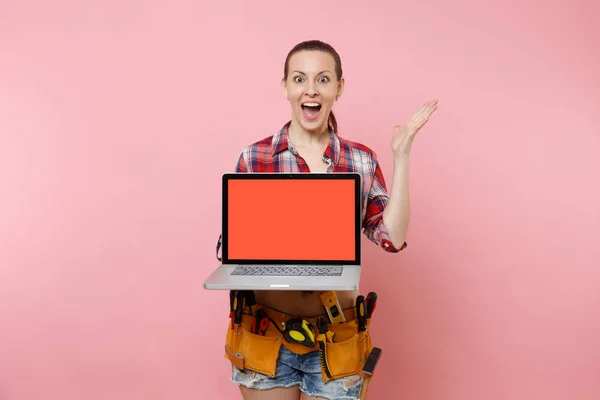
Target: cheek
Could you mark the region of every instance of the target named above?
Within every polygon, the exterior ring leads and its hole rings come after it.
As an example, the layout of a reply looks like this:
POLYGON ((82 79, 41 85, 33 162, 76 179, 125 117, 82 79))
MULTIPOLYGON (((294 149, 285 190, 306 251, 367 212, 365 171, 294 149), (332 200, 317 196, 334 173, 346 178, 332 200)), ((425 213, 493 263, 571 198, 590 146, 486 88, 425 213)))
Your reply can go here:
POLYGON ((322 96, 324 101, 330 106, 335 102, 335 99, 337 94, 337 90, 329 88, 327 90, 322 92, 322 96))
POLYGON ((294 88, 290 90, 289 91, 290 99, 296 99, 296 100, 300 98, 302 94, 302 90, 298 88, 294 88))
POLYGON ((324 102, 326 107, 331 108, 335 102, 335 96, 329 96, 326 98, 324 98, 324 102))

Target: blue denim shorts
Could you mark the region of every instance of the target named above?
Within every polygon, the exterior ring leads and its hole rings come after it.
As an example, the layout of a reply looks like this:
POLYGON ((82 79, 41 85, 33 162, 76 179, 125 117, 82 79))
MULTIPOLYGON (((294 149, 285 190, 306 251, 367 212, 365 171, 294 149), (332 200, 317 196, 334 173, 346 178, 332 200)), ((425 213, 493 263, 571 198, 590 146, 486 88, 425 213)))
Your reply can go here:
POLYGON ((322 379, 319 352, 315 351, 307 354, 296 354, 281 345, 276 367, 276 372, 274 378, 249 370, 241 371, 232 365, 232 382, 252 389, 265 390, 276 388, 286 388, 298 385, 301 391, 309 396, 322 398, 330 400, 359 400, 363 382, 363 378, 359 375, 350 376, 325 383, 322 379))

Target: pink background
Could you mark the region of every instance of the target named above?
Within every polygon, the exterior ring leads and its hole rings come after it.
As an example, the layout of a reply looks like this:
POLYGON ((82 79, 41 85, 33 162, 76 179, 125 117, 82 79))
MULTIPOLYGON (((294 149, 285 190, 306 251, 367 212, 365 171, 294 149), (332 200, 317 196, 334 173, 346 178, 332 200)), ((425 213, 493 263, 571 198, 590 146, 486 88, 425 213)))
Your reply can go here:
POLYGON ((371 332, 385 352, 371 390, 371 399, 546 399, 600 399, 600 239, 599 141, 600 74, 597 1, 479 1, 371 2, 191 1, 4 1, 0 3, 0 398, 4 400, 184 399, 241 398, 236 387, 227 381, 229 368, 222 354, 228 309, 227 292, 203 291, 202 282, 217 265, 213 250, 220 228, 220 175, 233 168, 241 147, 276 132, 291 114, 279 87, 286 52, 299 41, 317 37, 334 45, 342 56, 347 86, 336 109, 342 136, 367 144, 377 152, 389 183, 391 177, 390 137, 393 125, 404 122, 425 101, 437 97, 440 108, 415 142, 410 171, 412 215, 407 250, 400 255, 386 254, 365 241, 363 293, 376 289, 381 298, 371 332))

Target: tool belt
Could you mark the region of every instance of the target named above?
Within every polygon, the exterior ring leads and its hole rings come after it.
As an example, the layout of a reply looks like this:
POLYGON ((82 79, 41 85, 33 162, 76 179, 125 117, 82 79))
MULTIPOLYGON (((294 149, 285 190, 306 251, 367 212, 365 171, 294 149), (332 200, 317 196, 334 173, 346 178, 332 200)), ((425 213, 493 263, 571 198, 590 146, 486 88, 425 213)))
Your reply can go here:
POLYGON ((364 327, 360 330, 355 307, 343 310, 345 322, 333 324, 325 323, 326 314, 320 317, 304 318, 295 317, 257 304, 243 295, 236 298, 236 293, 230 294, 231 306, 231 322, 227 330, 225 349, 225 357, 237 368, 241 370, 248 369, 271 377, 275 376, 277 359, 282 345, 298 355, 316 351, 320 352, 322 376, 324 382, 358 374, 363 377, 363 392, 365 392, 372 375, 363 373, 363 367, 373 347, 368 329, 372 316, 363 319, 364 327), (326 329, 328 333, 321 332, 321 329, 326 329))

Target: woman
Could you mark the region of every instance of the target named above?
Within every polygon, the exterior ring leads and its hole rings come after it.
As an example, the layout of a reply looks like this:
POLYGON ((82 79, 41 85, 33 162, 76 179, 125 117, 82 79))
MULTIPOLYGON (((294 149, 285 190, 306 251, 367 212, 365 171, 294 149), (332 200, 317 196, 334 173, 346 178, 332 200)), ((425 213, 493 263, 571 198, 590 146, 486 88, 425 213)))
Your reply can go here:
MULTIPOLYGON (((389 196, 375 153, 365 146, 345 140, 338 135, 336 120, 331 110, 334 104, 342 95, 344 87, 340 57, 331 46, 320 41, 308 41, 297 44, 286 57, 282 86, 286 99, 290 102, 292 113, 291 121, 285 124, 279 133, 248 146, 241 152, 236 172, 359 172, 367 189, 363 191, 363 232, 373 242, 389 252, 398 252, 406 247, 405 239, 409 218, 408 173, 409 154, 414 137, 437 107, 437 101, 428 102, 404 125, 394 127, 391 142, 393 154, 393 177, 389 196)), ((363 390, 364 377, 354 373, 324 382, 318 349, 303 350, 273 336, 274 343, 283 342, 280 347, 267 346, 259 351, 262 358, 274 357, 272 377, 248 368, 251 350, 239 356, 246 361, 246 366, 238 368, 234 362, 232 381, 239 384, 244 400, 299 400, 302 393, 302 399, 359 399, 363 390), (267 355, 270 348, 277 348, 277 355, 267 355)), ((268 311, 270 315, 313 318, 325 314, 319 292, 255 291, 256 304, 268 311)), ((342 291, 335 293, 349 320, 355 318, 353 312, 357 291, 342 291)), ((252 345, 237 345, 235 350, 230 350, 230 354, 236 354, 240 348, 250 349, 252 345)), ((236 337, 232 330, 228 337, 228 346, 232 346, 236 337)), ((273 329, 274 336, 280 333, 273 329)), ((255 342, 257 347, 264 342, 255 342)))

